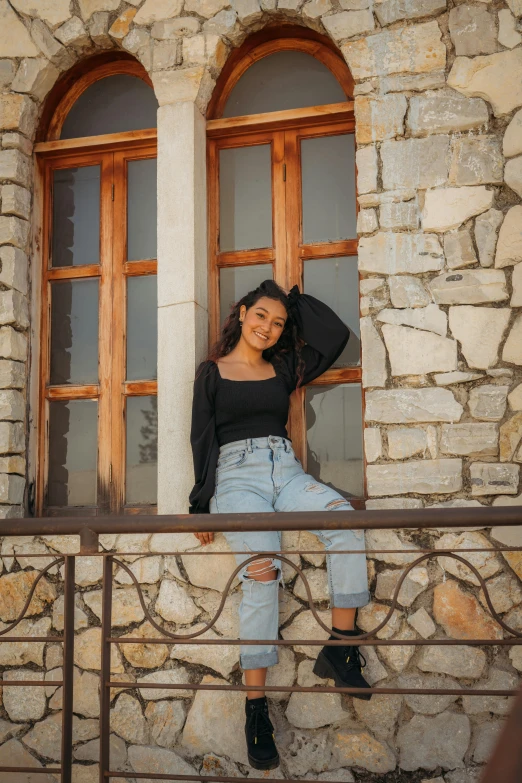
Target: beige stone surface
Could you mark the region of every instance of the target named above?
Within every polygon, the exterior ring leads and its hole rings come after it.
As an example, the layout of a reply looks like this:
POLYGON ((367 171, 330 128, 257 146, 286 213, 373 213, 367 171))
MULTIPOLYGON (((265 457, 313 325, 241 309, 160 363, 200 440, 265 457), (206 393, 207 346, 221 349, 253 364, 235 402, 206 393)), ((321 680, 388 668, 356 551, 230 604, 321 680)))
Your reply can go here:
MULTIPOLYGON (((132 623, 141 622, 144 618, 144 614, 136 591, 133 587, 132 589, 117 589, 113 590, 112 616, 112 626, 126 626, 132 623)), ((102 595, 101 591, 95 590, 84 594, 84 601, 94 614, 101 620, 102 618, 102 595)))
POLYGON ((483 6, 460 5, 451 9, 449 15, 449 31, 457 56, 464 55, 491 54, 497 50, 497 34, 494 16, 483 6))
POLYGON ((503 637, 503 632, 494 620, 480 606, 477 600, 470 594, 463 591, 455 581, 449 580, 444 583, 437 585, 434 590, 433 611, 435 621, 442 626, 449 637, 459 639, 471 639, 475 638, 488 639, 499 639, 503 637))
MULTIPOLYGON (((121 651, 123 655, 131 665, 137 668, 156 669, 160 667, 165 661, 169 654, 169 648, 163 644, 142 644, 126 643, 121 646, 121 651)), ((124 635, 134 638, 157 638, 162 635, 147 621, 136 629, 131 630, 129 633, 124 635)))
POLYGON ((367 393, 366 400, 365 420, 389 424, 403 424, 419 422, 436 422, 441 421, 454 422, 460 420, 463 410, 462 406, 455 398, 450 390, 430 388, 422 389, 413 389, 403 388, 383 391, 375 391, 367 393))
POLYGON ((152 702, 148 704, 145 712, 145 716, 149 726, 151 738, 154 743, 163 747, 169 748, 175 745, 176 741, 185 721, 185 710, 183 705, 178 701, 161 701, 157 702, 152 702))
POLYGON ((500 140, 494 135, 483 135, 473 137, 455 138, 452 143, 452 156, 449 174, 449 183, 455 185, 476 185, 492 183, 497 184, 502 183, 504 164, 501 149, 500 140))
POLYGON ((496 116, 500 116, 508 113, 522 104, 522 48, 509 51, 504 51, 493 54, 471 58, 467 57, 457 57, 448 76, 448 82, 449 86, 468 96, 475 97, 481 97, 490 103, 496 116))
MULTIPOLYGON (((294 648, 295 652, 302 653, 308 657, 315 659, 319 651, 318 646, 306 645, 299 645, 299 640, 306 639, 316 639, 321 641, 328 638, 329 634, 319 626, 310 610, 305 610, 297 615, 288 626, 281 630, 282 639, 297 640, 294 648)), ((327 627, 331 629, 331 613, 328 611, 319 611, 318 616, 327 627)))
POLYGON ((412 427, 401 427, 387 430, 388 446, 388 454, 390 459, 405 459, 420 454, 424 455, 428 453, 428 440, 426 431, 424 429, 412 427))
POLYGON ((362 237, 359 242, 359 269, 363 273, 387 274, 391 275, 402 274, 418 274, 430 271, 438 271, 442 269, 444 264, 444 254, 438 238, 434 235, 380 232, 370 237, 362 237))
POLYGON ((357 234, 372 233, 377 230, 379 226, 375 209, 362 209, 358 212, 357 219, 357 234))
MULTIPOLYGON (((486 536, 478 532, 464 532, 460 534, 446 533, 436 542, 435 548, 439 550, 479 549, 484 550, 493 549, 486 536)), ((478 552, 469 551, 463 552, 461 556, 475 568, 484 580, 495 575, 503 567, 499 557, 492 552, 484 551, 478 552)), ((441 556, 436 559, 442 569, 459 579, 478 586, 480 582, 473 572, 462 562, 452 557, 441 556)), ((454 553, 458 555, 458 551, 454 553)))
POLYGON ((369 315, 361 319, 361 340, 363 360, 362 383, 364 388, 375 387, 384 387, 387 378, 386 359, 386 352, 380 336, 374 325, 373 320, 369 315))
MULTIPOLYGON (((33 584, 38 575, 38 571, 21 571, 0 577, 0 592, 2 599, 0 606, 0 619, 4 621, 12 621, 18 617, 23 608, 33 584)), ((41 614, 47 605, 53 602, 56 597, 56 587, 43 576, 39 581, 32 599, 26 612, 26 616, 41 614)))
MULTIPOLYGON (((21 691, 19 686, 13 686, 3 685, 3 699, 4 707, 10 720, 13 721, 40 720, 44 715, 46 707, 46 700, 45 691, 43 687, 27 685, 23 687, 23 698, 20 698, 21 691)), ((25 669, 11 669, 6 673, 4 673, 3 679, 15 681, 22 680, 38 680, 42 679, 42 673, 25 669)))
POLYGON ((394 734, 397 721, 403 702, 403 697, 399 695, 384 695, 374 694, 369 701, 358 699, 353 699, 353 707, 358 718, 380 739, 387 740, 392 738, 394 734))
MULTIPOLYGON (((478 696, 464 696, 462 700, 464 710, 468 714, 474 715, 482 713, 492 713, 498 715, 508 715, 513 707, 513 699, 508 697, 492 696, 486 696, 482 697, 478 696)), ((475 687, 480 690, 516 690, 519 685, 519 677, 511 672, 505 671, 499 668, 491 668, 488 679, 481 683, 477 683, 475 687)))
MULTIPOLYGON (((213 670, 226 677, 237 667, 239 659, 239 647, 236 645, 222 645, 224 646, 212 645, 207 646, 201 645, 184 643, 171 645, 171 658, 189 663, 203 665, 213 670)), ((219 638, 212 628, 197 638, 200 639, 204 638, 213 639, 219 638)), ((204 627, 204 624, 196 624, 185 632, 193 633, 204 627)))
POLYGON ((455 188, 439 188, 426 191, 424 207, 422 214, 422 226, 425 231, 443 232, 457 228, 468 219, 489 209, 493 202, 494 192, 481 185, 455 188))
POLYGON ((79 6, 82 17, 87 22, 94 13, 102 11, 116 11, 120 4, 119 0, 79 0, 79 6))
POLYGON ((169 749, 156 747, 148 747, 138 745, 129 747, 129 762, 132 769, 136 772, 152 772, 153 774, 190 775, 196 775, 196 770, 191 765, 173 751, 169 749))
POLYGON ((345 43, 342 47, 342 51, 353 75, 356 80, 405 72, 424 73, 444 68, 446 59, 446 51, 437 22, 432 21, 376 34, 354 42, 345 43))
POLYGON ((501 226, 499 234, 495 259, 495 267, 505 267, 522 261, 522 205, 516 205, 508 211, 501 226))
POLYGON ((357 189, 359 194, 369 193, 377 189, 378 163, 377 149, 374 145, 370 145, 359 149, 356 152, 357 178, 357 189))
POLYGON ((426 639, 431 637, 436 631, 436 627, 432 619, 424 607, 422 607, 414 613, 408 616, 407 621, 421 637, 426 639))
POLYGON ((451 371, 457 369, 457 341, 429 332, 425 332, 407 327, 388 324, 384 324, 382 330, 391 365, 391 372, 393 376, 420 375, 437 371, 451 371))
POLYGON ((156 611, 167 621, 185 625, 191 624, 196 617, 200 614, 200 611, 184 588, 174 580, 163 579, 161 583, 159 593, 155 607, 156 611))
POLYGON ((62 731, 61 720, 61 715, 58 713, 47 717, 46 719, 38 723, 24 736, 23 741, 26 746, 41 756, 57 761, 61 759, 61 735, 62 731))
POLYGON ((456 645, 443 647, 429 646, 421 648, 417 666, 423 671, 450 675, 457 678, 476 679, 481 676, 486 665, 486 656, 483 651, 474 647, 456 645))
POLYGON ((134 23, 138 25, 145 25, 179 16, 183 6, 182 0, 145 0, 145 2, 141 7, 134 18, 134 23))
POLYGON ((377 428, 373 428, 365 428, 364 433, 364 443, 366 460, 369 462, 374 462, 382 456, 383 447, 382 449, 382 440, 381 431, 377 428))
POLYGON ((512 12, 517 18, 522 16, 522 5, 521 0, 507 0, 507 4, 512 12))
MULTIPOLYGON (((216 557, 199 555, 192 556, 187 554, 181 558, 191 584, 200 587, 205 587, 219 591, 223 591, 231 575, 237 567, 234 556, 222 554, 216 557)), ((224 536, 217 536, 212 544, 206 546, 204 551, 224 553, 230 551, 224 536)), ((237 585, 237 579, 234 579, 233 586, 237 585)), ((193 543, 193 548, 197 549, 197 541, 195 547, 193 543)))
POLYGON ((469 229, 463 229, 448 233, 444 237, 444 251, 449 269, 456 269, 475 264, 477 260, 469 229))
MULTIPOLYGON (((429 576, 426 568, 421 566, 412 569, 408 574, 402 584, 398 597, 398 601, 399 605, 408 607, 411 606, 417 597, 429 587, 429 576)), ((382 571, 378 574, 375 592, 375 597, 380 600, 393 600, 398 582, 403 573, 402 569, 395 569, 393 570, 382 571)))
POLYGON ((407 125, 413 136, 422 136, 434 133, 447 133, 455 131, 463 131, 481 127, 487 122, 488 118, 487 104, 479 98, 468 98, 451 89, 446 88, 438 91, 427 91, 419 95, 415 95, 410 98, 409 110, 407 120, 407 125))
MULTIPOLYGON (((404 118, 407 108, 407 99, 401 94, 392 94, 374 98, 362 96, 355 98, 356 140, 358 144, 366 144, 393 138, 404 134, 404 118)), ((336 17, 327 17, 325 21, 331 19, 336 17)), ((368 10, 362 13, 370 13, 368 10)))
MULTIPOLYGON (((327 574, 324 569, 306 568, 303 573, 307 580, 314 601, 325 601, 329 599, 329 591, 327 574)), ((303 580, 298 576, 294 588, 294 595, 303 601, 308 605, 308 599, 303 580)))
MULTIPOLYGON (((292 648, 280 646, 278 650, 279 662, 274 666, 269 668, 267 674, 266 684, 272 686, 291 686, 295 683, 296 675, 296 659, 292 648)), ((281 692, 271 692, 270 696, 270 700, 279 702, 284 701, 288 698, 288 693, 279 691, 281 692)))
POLYGON ((75 667, 73 684, 74 690, 74 712, 87 718, 96 718, 100 715, 99 692, 99 674, 95 674, 88 672, 83 672, 79 669, 75 667))
POLYGON ((430 304, 431 300, 431 296, 423 284, 422 281, 412 275, 396 275, 388 277, 388 283, 392 305, 396 308, 423 308, 430 304))
POLYGON ((462 352, 469 366, 478 369, 487 369, 494 366, 498 360, 500 344, 510 318, 511 312, 509 308, 490 308, 463 305, 449 307, 449 324, 451 333, 461 345, 462 352))
POLYGON ((336 42, 372 31, 375 27, 374 17, 370 9, 359 9, 361 10, 343 11, 339 13, 323 17, 322 21, 327 31, 336 42))
POLYGON ((333 754, 339 764, 350 766, 357 766, 372 772, 383 774, 393 771, 396 767, 396 759, 390 747, 385 743, 375 739, 369 732, 350 729, 341 729, 333 734, 333 754))
POLYGON ((447 180, 449 168, 449 140, 447 136, 439 135, 423 138, 412 138, 405 140, 391 140, 381 143, 380 153, 382 162, 382 182, 385 190, 417 188, 422 189, 444 185, 447 180))
MULTIPOLYGON (((0 748, 0 765, 5 766, 12 766, 23 767, 27 766, 40 768, 42 765, 33 755, 29 753, 17 739, 13 738, 4 743, 0 748)), ((11 773, 0 773, 0 783, 25 783, 31 779, 22 773, 15 776, 11 773)), ((42 773, 31 776, 38 779, 38 783, 55 783, 56 777, 50 774, 44 774, 42 773)))
POLYGON ((513 308, 522 306, 522 264, 519 264, 514 267, 512 277, 512 284, 513 292, 510 303, 511 307, 513 308))
POLYGON ((420 715, 414 715, 410 722, 400 727, 397 736, 397 741, 400 751, 400 765, 402 770, 415 770, 421 767, 432 771, 441 766, 445 769, 450 769, 463 766, 463 757, 468 749, 471 733, 470 721, 467 716, 450 712, 446 712, 434 717, 428 717, 420 715))
POLYGON ((440 446, 441 452, 445 454, 476 456, 497 456, 499 448, 499 433, 496 425, 491 423, 463 423, 463 424, 441 425, 440 446))
POLYGON ((503 152, 506 157, 512 157, 522 153, 522 109, 515 113, 505 131, 503 142, 503 152))
POLYGON ((495 250, 497 242, 498 231, 503 219, 503 213, 497 209, 492 209, 476 217, 474 232, 481 266, 486 267, 490 267, 494 265, 495 250))
POLYGON ((522 197, 522 156, 513 158, 506 163, 504 178, 507 185, 518 195, 522 197))
POLYGON ((503 418, 506 408, 506 400, 509 386, 501 385, 485 384, 472 389, 469 396, 469 409, 472 416, 476 419, 480 419, 486 421, 497 421, 503 418))
POLYGON ((522 35, 516 30, 516 20, 512 13, 507 9, 500 9, 498 15, 498 21, 499 25, 498 38, 499 43, 508 48, 513 48, 522 42, 522 35))
POLYGON ((431 15, 435 15, 446 9, 446 0, 405 0, 377 0, 374 4, 374 10, 381 25, 387 25, 402 19, 414 19, 431 15))
MULTIPOLYGON (((446 313, 437 305, 433 304, 429 304, 425 307, 420 307, 413 309, 409 307, 402 309, 395 310, 391 309, 385 309, 380 311, 377 316, 377 320, 384 323, 408 326, 421 330, 435 333, 442 336, 446 336, 448 323, 446 313)), ((407 276, 403 276, 397 279, 403 279, 407 276)))
POLYGON ((435 460, 422 460, 393 464, 367 466, 367 475, 368 495, 373 496, 406 494, 410 493, 429 494, 436 493, 447 494, 460 491, 462 487, 462 462, 458 459, 439 459, 435 460))
POLYGON ((522 462, 522 451, 521 447, 522 435, 522 411, 514 415, 501 425, 500 430, 500 461, 507 462, 511 461, 522 462))
POLYGON ((382 229, 410 229, 414 230, 418 228, 420 220, 420 216, 418 204, 415 200, 410 202, 388 203, 381 204, 379 211, 379 222, 382 229))
POLYGON ((470 471, 473 496, 494 495, 507 494, 516 495, 518 491, 520 466, 518 465, 503 463, 472 463, 470 467, 470 471))
POLYGON ((508 395, 509 406, 512 410, 517 411, 522 411, 522 384, 518 384, 508 395))
MULTIPOLYGON (((39 666, 43 666, 43 660, 45 643, 41 642, 20 642, 3 642, 0 646, 0 666, 22 666, 28 663, 33 663, 39 666)), ((49 635, 51 628, 51 622, 49 617, 34 619, 24 619, 16 626, 16 635, 22 637, 29 636, 45 636, 49 635)), ((4 631, 8 624, 0 623, 0 630, 4 631)))
MULTIPOLYGON (((350 713, 342 708, 341 694, 329 694, 293 693, 290 697, 286 711, 286 717, 292 725, 302 729, 316 729, 328 725, 341 723, 350 718, 350 713)), ((324 685, 324 681, 312 674, 313 662, 309 660, 303 660, 299 666, 298 682, 302 686, 324 685)))
POLYGON ((0 5, 0 57, 33 57, 38 55, 39 51, 31 39, 27 29, 6 0, 1 0, 0 5))
POLYGON ((111 710, 111 727, 114 732, 128 742, 133 744, 144 745, 148 744, 150 736, 150 729, 145 718, 142 713, 141 706, 138 700, 127 693, 121 693, 118 697, 114 705, 111 710))
MULTIPOLYGON (((143 683, 160 684, 173 684, 180 685, 190 681, 190 676, 187 670, 182 666, 172 669, 155 671, 138 678, 137 682, 143 683)), ((187 698, 191 698, 194 693, 190 690, 180 689, 142 688, 138 691, 146 701, 157 701, 166 699, 187 698)))
POLYGON ((502 352, 502 357, 505 362, 521 365, 522 363, 522 315, 518 315, 511 327, 502 352))

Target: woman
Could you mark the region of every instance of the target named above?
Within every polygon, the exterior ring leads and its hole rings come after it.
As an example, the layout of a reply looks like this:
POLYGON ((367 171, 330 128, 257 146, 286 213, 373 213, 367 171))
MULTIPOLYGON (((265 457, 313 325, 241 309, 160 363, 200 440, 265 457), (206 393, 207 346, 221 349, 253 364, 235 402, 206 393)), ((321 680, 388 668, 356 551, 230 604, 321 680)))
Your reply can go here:
MULTIPOLYGON (((310 295, 301 295, 296 285, 287 295, 275 282, 267 280, 236 303, 226 321, 221 336, 206 362, 199 367, 195 380, 191 438, 196 482, 190 497, 190 513, 236 513, 247 512, 352 510, 350 503, 330 487, 320 484, 305 472, 295 455, 286 431, 290 394, 299 386, 306 384, 326 371, 340 355, 349 338, 349 330, 330 308, 310 295)), ((326 547, 333 630, 348 638, 355 635, 355 610, 369 602, 365 554, 335 555, 335 550, 364 550, 364 534, 358 531, 337 530, 315 532, 326 547)), ((279 759, 264 690, 267 668, 278 663, 277 646, 245 645, 241 647, 241 662, 247 687, 245 728, 249 762, 254 768, 264 770, 278 767, 279 759)), ((262 557, 248 564, 240 574, 243 593, 239 614, 241 639, 278 639, 278 590, 281 577, 280 561, 262 557)), ((336 686, 369 688, 361 673, 359 646, 324 646, 313 669, 317 676, 334 679, 336 686)), ((235 556, 239 565, 255 553, 280 551, 282 545, 279 532, 251 532, 247 530, 224 534, 233 552, 246 552, 235 556)), ((213 533, 198 533, 197 537, 203 545, 213 541, 213 533)))

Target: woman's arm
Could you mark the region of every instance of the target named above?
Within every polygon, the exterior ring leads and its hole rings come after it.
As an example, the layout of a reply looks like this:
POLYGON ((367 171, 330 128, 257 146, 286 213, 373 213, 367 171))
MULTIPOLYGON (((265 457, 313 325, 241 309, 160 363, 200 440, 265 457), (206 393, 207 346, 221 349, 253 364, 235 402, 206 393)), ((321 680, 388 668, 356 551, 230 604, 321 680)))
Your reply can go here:
MULTIPOLYGON (((304 362, 303 384, 307 384, 328 370, 344 350, 350 335, 350 330, 331 308, 316 298, 308 294, 301 294, 297 286, 294 286, 289 293, 289 311, 297 325, 299 334, 306 344, 301 351, 301 357, 304 362)), ((293 362, 292 373, 297 374, 297 357, 294 353, 291 358, 293 362)))
POLYGON ((215 398, 217 374, 216 365, 212 362, 203 362, 195 375, 192 414, 191 439, 194 469, 195 483, 190 495, 190 513, 208 513, 209 501, 213 494, 215 485, 215 473, 219 450, 215 428, 215 398))

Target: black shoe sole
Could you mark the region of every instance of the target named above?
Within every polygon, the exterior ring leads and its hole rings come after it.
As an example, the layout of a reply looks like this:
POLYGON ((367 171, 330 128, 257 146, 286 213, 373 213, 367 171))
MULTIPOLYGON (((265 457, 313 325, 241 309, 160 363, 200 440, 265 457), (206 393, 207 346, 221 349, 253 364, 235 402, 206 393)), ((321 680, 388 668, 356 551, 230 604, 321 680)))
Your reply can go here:
MULTIPOLYGON (((320 652, 313 669, 313 673, 320 678, 329 679, 333 679, 336 687, 351 687, 349 684, 342 680, 337 672, 330 662, 326 657, 323 652, 320 652)), ((362 700, 369 700, 372 698, 372 694, 367 694, 362 691, 358 693, 346 694, 362 700)))
POLYGON ((265 771, 275 769, 280 766, 280 759, 278 755, 273 759, 262 762, 256 759, 249 754, 248 755, 248 759, 251 767, 255 769, 261 770, 265 771))

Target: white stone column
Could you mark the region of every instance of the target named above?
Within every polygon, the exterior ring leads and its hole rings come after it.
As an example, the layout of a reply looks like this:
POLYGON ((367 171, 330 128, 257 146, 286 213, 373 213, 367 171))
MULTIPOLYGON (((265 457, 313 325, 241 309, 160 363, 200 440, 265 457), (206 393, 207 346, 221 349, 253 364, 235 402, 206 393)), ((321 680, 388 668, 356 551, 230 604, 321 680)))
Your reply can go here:
POLYGON ((158 513, 185 513, 188 509, 188 496, 193 484, 192 458, 189 440, 194 370, 206 354, 208 331, 206 208, 206 127, 204 118, 193 101, 184 101, 160 107, 158 114, 158 513))

